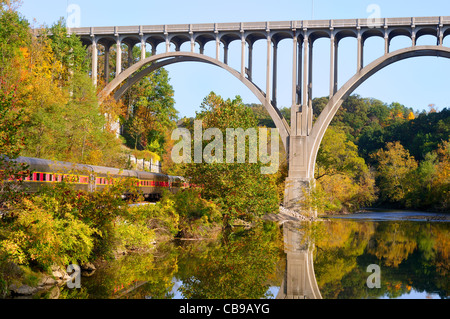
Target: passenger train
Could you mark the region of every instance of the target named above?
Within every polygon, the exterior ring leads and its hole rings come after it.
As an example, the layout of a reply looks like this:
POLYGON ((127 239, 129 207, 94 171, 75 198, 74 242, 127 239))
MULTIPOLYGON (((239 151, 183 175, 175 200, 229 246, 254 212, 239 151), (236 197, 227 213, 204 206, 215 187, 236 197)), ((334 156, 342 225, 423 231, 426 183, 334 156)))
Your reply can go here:
MULTIPOLYGON (((27 164, 30 174, 23 179, 23 183, 28 193, 34 193, 38 191, 41 186, 48 184, 61 182, 64 180, 72 184, 75 189, 91 192, 104 189, 108 185, 125 178, 136 178, 139 189, 146 200, 156 200, 160 198, 164 189, 174 193, 191 186, 183 177, 148 172, 135 170, 128 170, 106 167, 72 163, 25 157, 19 157, 11 161, 27 164)), ((130 194, 122 194, 125 197, 130 194)))

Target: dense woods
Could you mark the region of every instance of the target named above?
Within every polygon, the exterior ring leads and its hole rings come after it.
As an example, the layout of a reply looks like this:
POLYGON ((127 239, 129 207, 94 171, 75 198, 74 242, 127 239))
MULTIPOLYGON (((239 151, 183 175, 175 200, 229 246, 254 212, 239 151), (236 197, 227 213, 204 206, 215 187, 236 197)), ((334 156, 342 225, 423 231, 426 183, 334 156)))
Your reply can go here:
MULTIPOLYGON (((352 95, 343 104, 334 118, 322 141, 316 164, 316 189, 306 203, 314 206, 323 212, 351 212, 364 207, 406 208, 449 212, 450 189, 449 170, 450 110, 446 108, 438 111, 431 105, 429 111, 416 112, 396 102, 388 104, 376 99, 352 95)), ((275 126, 261 105, 247 105, 252 108, 261 125, 275 126)), ((327 97, 313 99, 314 120, 328 103, 327 97)), ((289 122, 290 110, 284 107, 281 112, 289 122)))

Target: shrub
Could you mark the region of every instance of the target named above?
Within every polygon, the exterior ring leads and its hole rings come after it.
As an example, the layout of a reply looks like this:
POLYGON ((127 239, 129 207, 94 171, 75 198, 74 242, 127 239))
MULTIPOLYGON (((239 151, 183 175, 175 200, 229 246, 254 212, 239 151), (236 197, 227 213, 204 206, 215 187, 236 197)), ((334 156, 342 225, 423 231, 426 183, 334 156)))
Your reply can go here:
POLYGON ((117 240, 116 244, 116 248, 121 249, 129 250, 138 249, 142 249, 146 250, 152 247, 155 237, 154 231, 148 228, 147 225, 140 223, 132 223, 122 218, 117 218, 115 225, 115 231, 117 240))
POLYGON ((153 204, 133 206, 128 208, 125 218, 132 223, 137 224, 145 224, 150 229, 154 230, 157 235, 169 235, 172 239, 179 231, 179 215, 175 210, 174 205, 174 201, 165 195, 164 197, 160 202, 153 204))
POLYGON ((72 213, 73 207, 69 205, 62 205, 54 198, 42 195, 32 197, 32 199, 24 199, 16 210, 18 216, 11 228, 11 232, 7 239, 0 242, 0 247, 8 256, 13 261, 19 264, 35 264, 41 268, 46 269, 54 264, 62 266, 69 264, 71 262, 78 262, 82 263, 88 261, 94 246, 94 242, 92 237, 97 231, 74 217, 72 213))
POLYGON ((201 191, 198 189, 187 189, 174 195, 175 209, 178 214, 189 219, 203 219, 210 223, 215 222, 221 221, 221 212, 219 208, 216 204, 201 197, 201 191))

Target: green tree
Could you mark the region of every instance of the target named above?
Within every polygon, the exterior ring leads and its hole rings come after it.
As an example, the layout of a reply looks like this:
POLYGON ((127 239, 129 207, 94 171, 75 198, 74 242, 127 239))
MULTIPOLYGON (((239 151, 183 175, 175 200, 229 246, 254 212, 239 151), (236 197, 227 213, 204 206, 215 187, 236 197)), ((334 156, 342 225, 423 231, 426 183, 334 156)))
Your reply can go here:
POLYGON ((377 170, 377 176, 381 199, 388 202, 404 204, 405 196, 412 191, 412 171, 417 168, 417 163, 414 158, 409 153, 399 142, 385 144, 387 149, 381 149, 373 155, 377 160, 378 165, 377 170))
POLYGON ((86 59, 86 48, 75 34, 68 35, 64 20, 61 18, 58 22, 53 25, 46 31, 50 34, 50 44, 54 58, 58 68, 56 75, 58 76, 58 80, 65 82, 69 81, 71 78, 71 74, 78 72, 83 73, 88 73, 89 69, 89 59, 86 59))
MULTIPOLYGON (((237 218, 251 220, 266 213, 271 213, 277 210, 279 201, 275 181, 272 176, 261 174, 261 162, 249 163, 247 158, 246 163, 226 163, 222 162, 204 163, 192 163, 186 165, 186 176, 191 177, 191 183, 203 186, 202 195, 207 199, 214 200, 222 206, 224 212, 224 223, 228 224, 232 219, 237 218)), ((201 107, 201 112, 197 113, 196 119, 202 120, 203 129, 212 128, 218 128, 225 138, 227 128, 257 129, 257 121, 251 109, 245 106, 239 97, 233 100, 229 99, 225 100, 211 92, 204 100, 201 107)), ((236 146, 232 157, 236 158, 237 147, 236 146)), ((248 148, 246 148, 246 156, 248 156, 248 148)))
POLYGON ((311 194, 307 196, 306 204, 316 208, 318 212, 347 211, 354 211, 362 207, 372 204, 376 199, 376 191, 374 175, 365 162, 358 154, 357 146, 353 142, 349 141, 347 136, 342 128, 330 125, 323 139, 317 156, 315 178, 316 176, 316 189, 311 194))
MULTIPOLYGON (((145 149, 155 152, 161 157, 165 151, 167 140, 166 132, 175 129, 178 118, 178 112, 175 108, 174 93, 173 89, 169 82, 170 81, 168 72, 163 67, 148 75, 128 90, 123 99, 124 103, 128 110, 127 114, 123 120, 124 126, 124 136, 130 148, 145 149)), ((140 57, 140 47, 135 47, 133 51, 133 59, 140 57)))

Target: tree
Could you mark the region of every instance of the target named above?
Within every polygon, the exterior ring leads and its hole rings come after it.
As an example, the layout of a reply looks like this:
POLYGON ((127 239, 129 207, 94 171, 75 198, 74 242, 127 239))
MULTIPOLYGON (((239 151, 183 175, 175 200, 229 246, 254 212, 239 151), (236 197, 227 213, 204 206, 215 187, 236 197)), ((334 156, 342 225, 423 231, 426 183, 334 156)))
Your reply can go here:
POLYGON ((357 146, 352 142, 348 140, 346 134, 342 128, 330 126, 327 131, 321 143, 321 146, 318 152, 317 161, 316 179, 320 180, 325 175, 331 176, 337 174, 346 174, 353 178, 358 174, 362 174, 368 170, 368 169, 363 158, 359 157, 357 146))
POLYGON ((405 196, 412 191, 412 179, 411 172, 417 168, 417 163, 414 158, 399 142, 386 143, 386 149, 381 149, 373 155, 376 159, 378 163, 377 170, 377 174, 378 184, 380 189, 381 199, 388 202, 400 204, 404 204, 405 196))
POLYGON ((71 78, 71 74, 79 72, 80 73, 88 73, 89 69, 89 61, 86 57, 86 48, 75 34, 68 35, 64 20, 61 18, 60 20, 47 30, 44 31, 50 34, 50 44, 53 54, 55 62, 57 65, 56 75, 58 80, 63 82, 61 84, 68 82, 71 78))
MULTIPOLYGON (((125 105, 128 110, 127 114, 123 120, 124 128, 124 136, 130 148, 145 149, 155 152, 162 156, 165 151, 167 141, 166 136, 166 132, 175 129, 178 118, 178 112, 175 108, 174 93, 173 89, 169 82, 170 80, 167 70, 160 68, 147 76, 128 90, 123 99, 125 105)), ((133 51, 133 58, 137 60, 140 55, 140 48, 135 47, 133 51)))
MULTIPOLYGON (((186 164, 186 176, 190 177, 192 183, 203 186, 201 195, 220 204, 224 212, 224 224, 226 225, 236 218, 251 220, 257 217, 277 210, 279 201, 275 181, 271 176, 261 174, 261 162, 253 163, 246 162, 242 163, 226 163, 222 162, 204 163, 194 163, 186 164)), ((211 92, 204 100, 201 106, 201 112, 197 113, 196 120, 202 120, 203 129, 216 128, 220 130, 225 138, 227 128, 242 128, 244 131, 251 128, 256 129, 258 123, 251 109, 245 106, 239 97, 225 100, 221 97, 211 92)), ((236 158, 237 146, 232 157, 236 158)), ((208 142, 203 142, 205 146, 208 142)), ((227 152, 223 152, 224 157, 227 152)))
POLYGON ((314 197, 308 199, 313 206, 320 212, 339 211, 354 211, 364 206, 372 204, 376 199, 376 191, 373 173, 366 164, 363 158, 359 157, 357 147, 353 142, 349 141, 347 136, 341 127, 330 126, 327 131, 323 139, 318 153, 316 165, 316 189, 310 196, 314 197))

